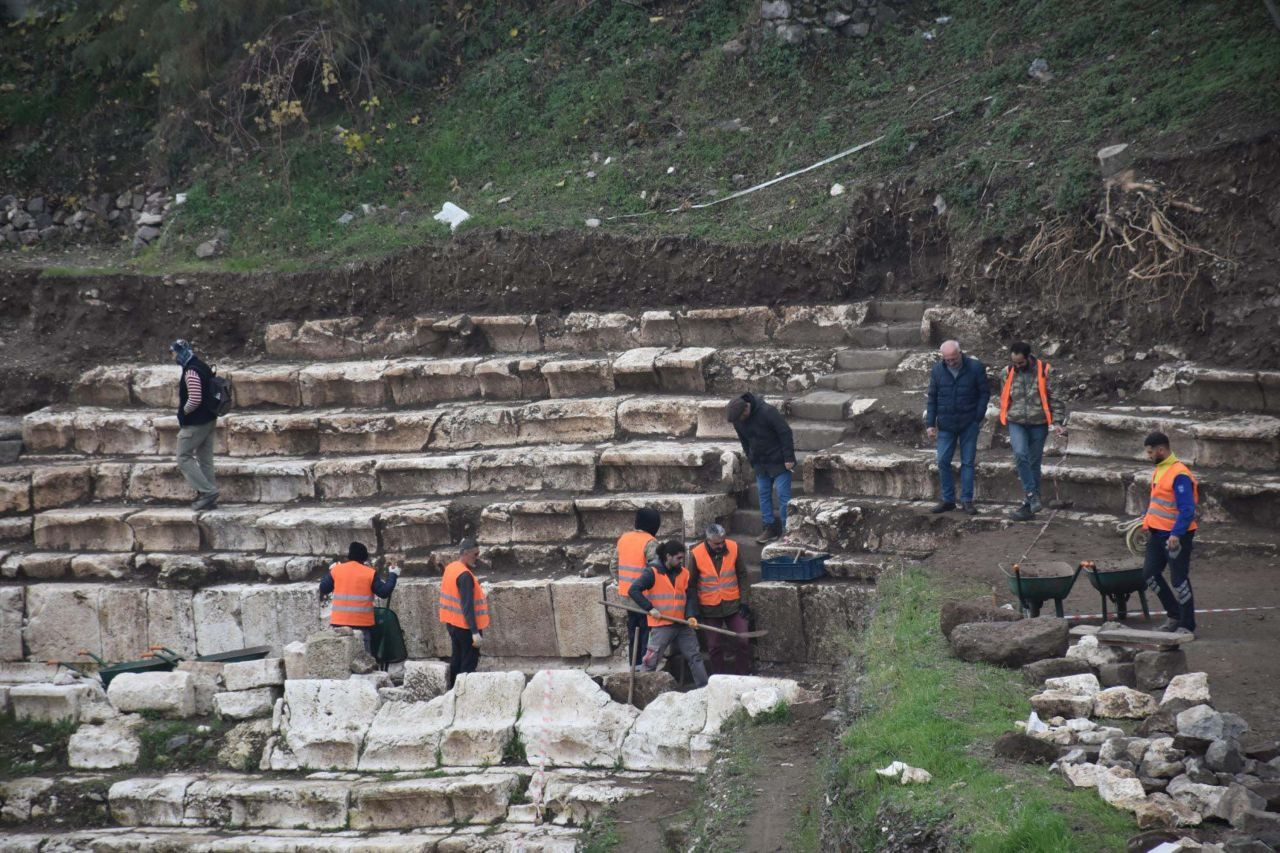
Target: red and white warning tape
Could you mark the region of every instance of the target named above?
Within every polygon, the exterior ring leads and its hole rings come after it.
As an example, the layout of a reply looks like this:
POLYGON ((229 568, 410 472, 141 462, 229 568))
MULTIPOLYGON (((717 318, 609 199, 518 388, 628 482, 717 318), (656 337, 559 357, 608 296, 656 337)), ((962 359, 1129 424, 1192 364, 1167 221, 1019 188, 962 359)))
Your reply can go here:
MULTIPOLYGON (((1280 606, 1255 606, 1253 607, 1203 609, 1197 608, 1195 612, 1197 616, 1212 613, 1231 613, 1280 609, 1280 606)), ((1104 617, 1103 613, 1095 614, 1078 614, 1068 615, 1063 618, 1070 620, 1099 619, 1104 617)), ((1113 611, 1104 616, 1113 617, 1117 614, 1113 611)), ((1134 614, 1130 613, 1128 618, 1132 618, 1134 614)))

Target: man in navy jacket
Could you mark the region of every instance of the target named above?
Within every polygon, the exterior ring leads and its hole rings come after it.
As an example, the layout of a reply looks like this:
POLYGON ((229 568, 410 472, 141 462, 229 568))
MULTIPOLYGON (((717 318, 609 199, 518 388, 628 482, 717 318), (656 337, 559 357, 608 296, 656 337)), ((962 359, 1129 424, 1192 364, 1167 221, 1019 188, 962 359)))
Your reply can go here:
POLYGON ((931 510, 936 514, 956 509, 955 486, 951 464, 958 445, 961 457, 961 504, 968 515, 975 515, 977 511, 973 504, 977 440, 981 424, 986 414, 990 393, 985 367, 979 359, 963 354, 958 341, 948 340, 940 346, 941 361, 931 371, 925 422, 930 437, 935 437, 942 500, 931 510))

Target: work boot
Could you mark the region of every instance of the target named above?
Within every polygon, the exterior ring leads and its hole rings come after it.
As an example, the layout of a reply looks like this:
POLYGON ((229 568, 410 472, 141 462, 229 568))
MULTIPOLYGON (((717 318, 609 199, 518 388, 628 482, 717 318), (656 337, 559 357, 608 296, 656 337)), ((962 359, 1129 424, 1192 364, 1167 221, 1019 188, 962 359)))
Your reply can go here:
POLYGON ((1194 636, 1194 632, 1190 629, 1185 627, 1178 627, 1172 632, 1180 635, 1190 635, 1194 636))
POLYGON ((777 521, 766 523, 762 532, 756 539, 756 543, 762 545, 774 540, 780 535, 780 525, 777 521))
POLYGON ((975 516, 979 513, 975 505, 972 501, 966 501, 961 504, 964 513, 970 516, 975 516))
POLYGON ((219 491, 214 491, 199 497, 192 505, 192 509, 197 510, 209 510, 215 508, 219 495, 219 491))
POLYGON ((1037 513, 1041 511, 1043 507, 1039 493, 1032 493, 1027 496, 1026 502, 1032 513, 1037 513))
POLYGON ((951 501, 941 501, 932 508, 930 512, 935 514, 939 514, 952 511, 956 509, 956 504, 951 501))
POLYGON ((1024 502, 1019 508, 1010 515, 1012 520, 1021 521, 1025 521, 1033 519, 1036 514, 1028 503, 1024 502))
POLYGON ((1165 632, 1173 632, 1177 631, 1179 624, 1178 620, 1171 618, 1167 618, 1153 630, 1165 632))

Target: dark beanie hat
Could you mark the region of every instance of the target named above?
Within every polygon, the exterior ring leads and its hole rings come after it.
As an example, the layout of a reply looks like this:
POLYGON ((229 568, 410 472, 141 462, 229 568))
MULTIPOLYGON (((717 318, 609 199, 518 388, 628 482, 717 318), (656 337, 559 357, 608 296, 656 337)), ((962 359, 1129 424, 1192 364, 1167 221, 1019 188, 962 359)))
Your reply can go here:
POLYGON ((657 535, 660 525, 660 515, 657 510, 650 507, 644 507, 636 511, 635 521, 634 525, 636 530, 641 530, 655 536, 657 535))
POLYGON ((368 549, 363 543, 357 542, 352 542, 349 547, 348 552, 348 560, 364 563, 368 559, 369 555, 368 549))

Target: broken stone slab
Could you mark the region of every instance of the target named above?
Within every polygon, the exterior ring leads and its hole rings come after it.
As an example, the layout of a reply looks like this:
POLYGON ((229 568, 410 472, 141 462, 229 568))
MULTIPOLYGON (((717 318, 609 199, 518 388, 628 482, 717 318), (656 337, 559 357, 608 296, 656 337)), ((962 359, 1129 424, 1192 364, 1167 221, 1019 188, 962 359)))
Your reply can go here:
POLYGON ((1093 668, 1085 661, 1069 658, 1048 658, 1022 666, 1021 671, 1025 680, 1032 684, 1042 684, 1049 678, 1091 673, 1093 668))
POLYGON ((579 578, 567 577, 551 582, 550 587, 557 651, 559 657, 608 657, 612 652, 605 609, 601 603, 605 594, 605 578, 579 578))
POLYGON ((491 673, 467 673, 459 676, 452 692, 455 698, 453 723, 441 739, 440 750, 443 764, 459 766, 480 766, 500 764, 506 747, 513 736, 522 693, 525 686, 525 676, 518 672, 495 672, 491 673))
POLYGON ((1212 701, 1208 684, 1207 672, 1175 674, 1170 680, 1163 694, 1160 704, 1160 709, 1178 713, 1198 705, 1210 705, 1212 701))
POLYGON ((340 509, 318 509, 314 508, 278 511, 259 518, 256 525, 263 532, 266 542, 266 550, 273 553, 319 555, 343 554, 351 541, 376 542, 375 520, 380 509, 372 507, 345 507, 340 509))
POLYGON ((692 346, 664 353, 654 359, 654 369, 657 374, 660 388, 667 393, 703 393, 707 390, 705 371, 709 361, 718 353, 715 348, 703 346, 692 346))
POLYGON ((324 630, 308 636, 305 642, 305 669, 308 679, 337 680, 348 678, 352 671, 352 663, 363 649, 363 640, 352 632, 343 632, 332 630, 324 630))
POLYGON ((572 500, 558 499, 554 500, 528 500, 489 504, 482 511, 477 539, 482 544, 509 544, 515 542, 561 542, 577 538, 579 533, 579 520, 572 500))
POLYGON ((421 412, 393 412, 374 416, 368 413, 346 413, 324 414, 317 418, 319 452, 323 454, 399 453, 419 452, 427 448, 428 443, 439 437, 433 430, 448 414, 437 410, 421 412))
POLYGON ((16 719, 22 721, 57 723, 69 722, 74 723, 79 721, 82 707, 94 696, 94 690, 90 685, 82 683, 63 685, 32 683, 15 685, 9 689, 9 701, 16 719))
POLYGON ((627 770, 697 772, 705 768, 710 759, 710 751, 696 748, 693 744, 694 736, 700 736, 707 723, 707 697, 705 688, 684 693, 669 692, 659 695, 640 714, 623 744, 623 765, 627 770))
POLYGON ((1181 649, 1166 651, 1142 651, 1135 655, 1134 664, 1137 682, 1136 687, 1146 691, 1152 691, 1165 688, 1174 677, 1188 672, 1186 653, 1181 649))
POLYGON ((942 603, 940 614, 940 625, 943 636, 949 639, 953 629, 959 625, 987 622, 1010 622, 1020 620, 1023 616, 1015 610, 1003 608, 995 605, 991 597, 969 600, 948 600, 942 603))
POLYGON ((195 708, 197 716, 206 716, 214 712, 214 695, 224 690, 222 675, 224 664, 219 662, 190 660, 184 660, 177 664, 176 669, 190 673, 195 695, 195 708))
POLYGON ((613 370, 611 360, 607 358, 583 358, 573 359, 552 360, 544 364, 541 372, 547 383, 549 393, 552 398, 568 398, 613 393, 615 386, 613 370))
POLYGON ((112 679, 107 692, 107 698, 116 709, 123 712, 134 712, 149 711, 172 717, 189 717, 195 715, 195 692, 190 673, 185 671, 168 672, 122 673, 112 679))
POLYGON ((700 407, 700 402, 697 398, 677 397, 646 397, 623 400, 617 408, 618 425, 622 432, 631 437, 687 438, 693 436, 697 430, 700 407))
POLYGON ((1140 719, 1150 715, 1158 709, 1156 701, 1147 693, 1128 687, 1112 687, 1101 691, 1094 696, 1093 714, 1098 717, 1109 718, 1140 719))
POLYGON ((444 694, 448 689, 448 664, 438 661, 408 660, 404 665, 403 686, 415 701, 427 701, 444 694))
POLYGON ((114 783, 108 791, 108 802, 112 820, 122 826, 140 826, 173 827, 181 826, 183 821, 187 789, 200 777, 184 774, 176 774, 160 777, 127 779, 114 783))
POLYGON ((752 583, 747 594, 751 608, 756 615, 758 623, 769 628, 768 635, 756 639, 755 654, 761 661, 784 662, 807 660, 807 650, 798 585, 784 582, 768 581, 752 583))
POLYGON ((1126 657, 1125 651, 1119 647, 1099 643, 1097 637, 1092 635, 1082 637, 1065 651, 1067 657, 1082 660, 1096 668, 1109 663, 1120 663, 1125 661, 1126 657))
POLYGON ((853 330, 865 320, 867 315, 867 304, 857 304, 814 306, 787 306, 781 310, 778 325, 774 334, 774 341, 778 343, 810 346, 846 344, 853 341, 853 330))
POLYGON ((356 830, 405 829, 426 826, 452 826, 470 824, 490 824, 504 819, 511 798, 520 782, 520 776, 510 772, 491 772, 421 779, 405 779, 381 782, 369 782, 354 786, 351 795, 349 827, 356 830))
POLYGON ((469 472, 473 456, 463 453, 361 460, 361 472, 334 469, 326 470, 325 486, 330 488, 330 481, 336 477, 368 476, 369 485, 334 487, 335 494, 345 494, 352 497, 374 495, 380 493, 395 495, 428 494, 450 494, 466 492, 471 488, 469 472))
POLYGON ((606 397, 597 399, 564 399, 533 402, 518 409, 518 438, 522 444, 554 444, 591 443, 613 440, 617 433, 617 398, 606 397))
POLYGON ((1097 788, 1100 775, 1105 769, 1094 763, 1059 763, 1058 770, 1074 787, 1087 788, 1097 788))
POLYGON ((309 365, 299 369, 298 380, 302 405, 311 408, 330 406, 348 406, 366 408, 381 408, 389 401, 388 383, 394 385, 393 372, 404 365, 397 363, 394 367, 388 361, 356 361, 352 362, 322 362, 309 365))
POLYGON ((744 709, 743 696, 765 688, 774 692, 773 700, 767 710, 771 710, 779 704, 791 705, 798 700, 800 692, 798 683, 790 679, 735 675, 713 674, 706 687, 706 721, 702 733, 706 735, 716 735, 734 713, 744 709))
POLYGON ((302 405, 298 366, 291 365, 264 364, 242 367, 228 372, 227 377, 232 384, 236 407, 243 409, 261 405, 276 405, 295 409, 302 405))
MULTIPOLYGON (((496 450, 468 455, 468 490, 475 492, 538 491, 548 490, 591 492, 596 488, 596 452, 592 450, 533 448, 524 448, 516 450, 496 450)), ((440 494, 448 494, 449 490, 440 490, 440 494)))
POLYGON ((221 716, 229 719, 244 720, 271 716, 277 699, 281 697, 281 688, 272 686, 264 686, 248 689, 216 693, 213 698, 214 709, 221 716))
POLYGON ((753 307, 692 309, 680 312, 675 318, 679 331, 679 341, 685 345, 711 347, 770 343, 777 318, 773 310, 762 306, 753 307))
POLYGON ((556 657, 558 653, 558 642, 553 614, 551 585, 547 580, 526 580, 500 581, 489 586, 487 593, 491 625, 485 635, 485 652, 498 656, 556 657))
POLYGON ((349 783, 340 781, 284 779, 280 780, 230 776, 213 776, 190 783, 185 793, 184 825, 235 828, 261 827, 280 828, 306 827, 310 829, 335 830, 345 828, 348 818, 349 783))
POLYGON ((469 318, 476 331, 483 336, 490 350, 494 352, 511 353, 523 353, 536 352, 542 349, 542 337, 538 322, 538 315, 474 315, 469 318))
POLYGON ((570 312, 564 317, 558 330, 544 335, 543 349, 547 351, 595 352, 625 350, 637 345, 639 331, 637 319, 620 312, 601 313, 585 311, 570 312))
POLYGON ((420 360, 410 359, 392 363, 385 371, 386 381, 395 404, 402 407, 431 405, 441 402, 474 398, 480 396, 480 383, 475 374, 475 367, 484 360, 476 356, 453 358, 420 360))
POLYGON ((1213 815, 1217 813, 1220 800, 1226 792, 1226 787, 1192 782, 1186 775, 1176 776, 1169 783, 1165 792, 1171 797, 1202 815, 1213 815))
POLYGON ((128 525, 133 531, 137 550, 153 552, 195 552, 201 550, 201 535, 196 512, 186 508, 154 508, 138 511, 129 516, 128 525))
POLYGON ((539 765, 544 761, 554 766, 596 767, 614 767, 619 761, 623 740, 640 712, 634 707, 616 702, 583 670, 539 670, 525 688, 521 697, 521 713, 516 728, 524 745, 529 764, 539 765))
POLYGON ((300 766, 312 769, 355 769, 358 763, 360 748, 379 707, 380 700, 374 683, 366 680, 349 678, 345 680, 309 679, 285 682, 284 699, 288 720, 283 729, 287 745, 300 766))
POLYGON ((1099 795, 1103 800, 1114 807, 1135 812, 1139 803, 1145 801, 1146 793, 1141 783, 1133 772, 1120 767, 1109 767, 1097 775, 1097 784, 1099 795))
POLYGON ((312 455, 319 451, 319 435, 317 418, 314 413, 289 412, 274 414, 245 414, 227 419, 225 441, 219 441, 216 446, 225 448, 229 456, 239 457, 312 455))
POLYGON ((363 750, 359 763, 359 769, 365 771, 406 771, 435 769, 439 764, 441 740, 445 731, 453 723, 455 695, 450 691, 426 701, 388 702, 379 709, 365 737, 363 750))
MULTIPOLYGON (((1046 679, 1044 686, 1046 690, 1057 690, 1091 698, 1097 695, 1102 690, 1098 678, 1090 673, 1063 676, 1046 679)), ((1067 715, 1070 716, 1089 716, 1085 715, 1067 715)))
POLYGON ((1195 827, 1201 824, 1202 816, 1192 808, 1174 799, 1165 793, 1155 793, 1148 796, 1144 802, 1140 803, 1133 809, 1138 826, 1142 829, 1195 827))
POLYGON ((953 651, 959 658, 970 662, 982 661, 1008 667, 1019 667, 1043 658, 1062 657, 1067 651, 1069 625, 1065 620, 1052 617, 1039 617, 1006 623, 980 623, 957 626, 953 631, 950 640, 953 651))
POLYGON ((73 733, 68 742, 68 765, 76 769, 111 769, 136 765, 141 749, 141 741, 136 731, 143 721, 139 716, 127 715, 112 719, 98 725, 82 725, 73 733))
POLYGON ((35 516, 33 529, 34 541, 37 548, 50 551, 133 551, 136 544, 134 532, 126 520, 138 510, 129 508, 116 508, 84 507, 47 510, 35 516))
POLYGON ((1042 716, 1052 716, 1075 717, 1086 716, 1093 712, 1093 697, 1073 691, 1051 689, 1032 696, 1029 701, 1033 709, 1042 716))
POLYGON ((450 543, 449 518, 448 504, 444 502, 424 502, 386 507, 380 511, 377 519, 384 551, 403 554, 409 554, 450 543))

